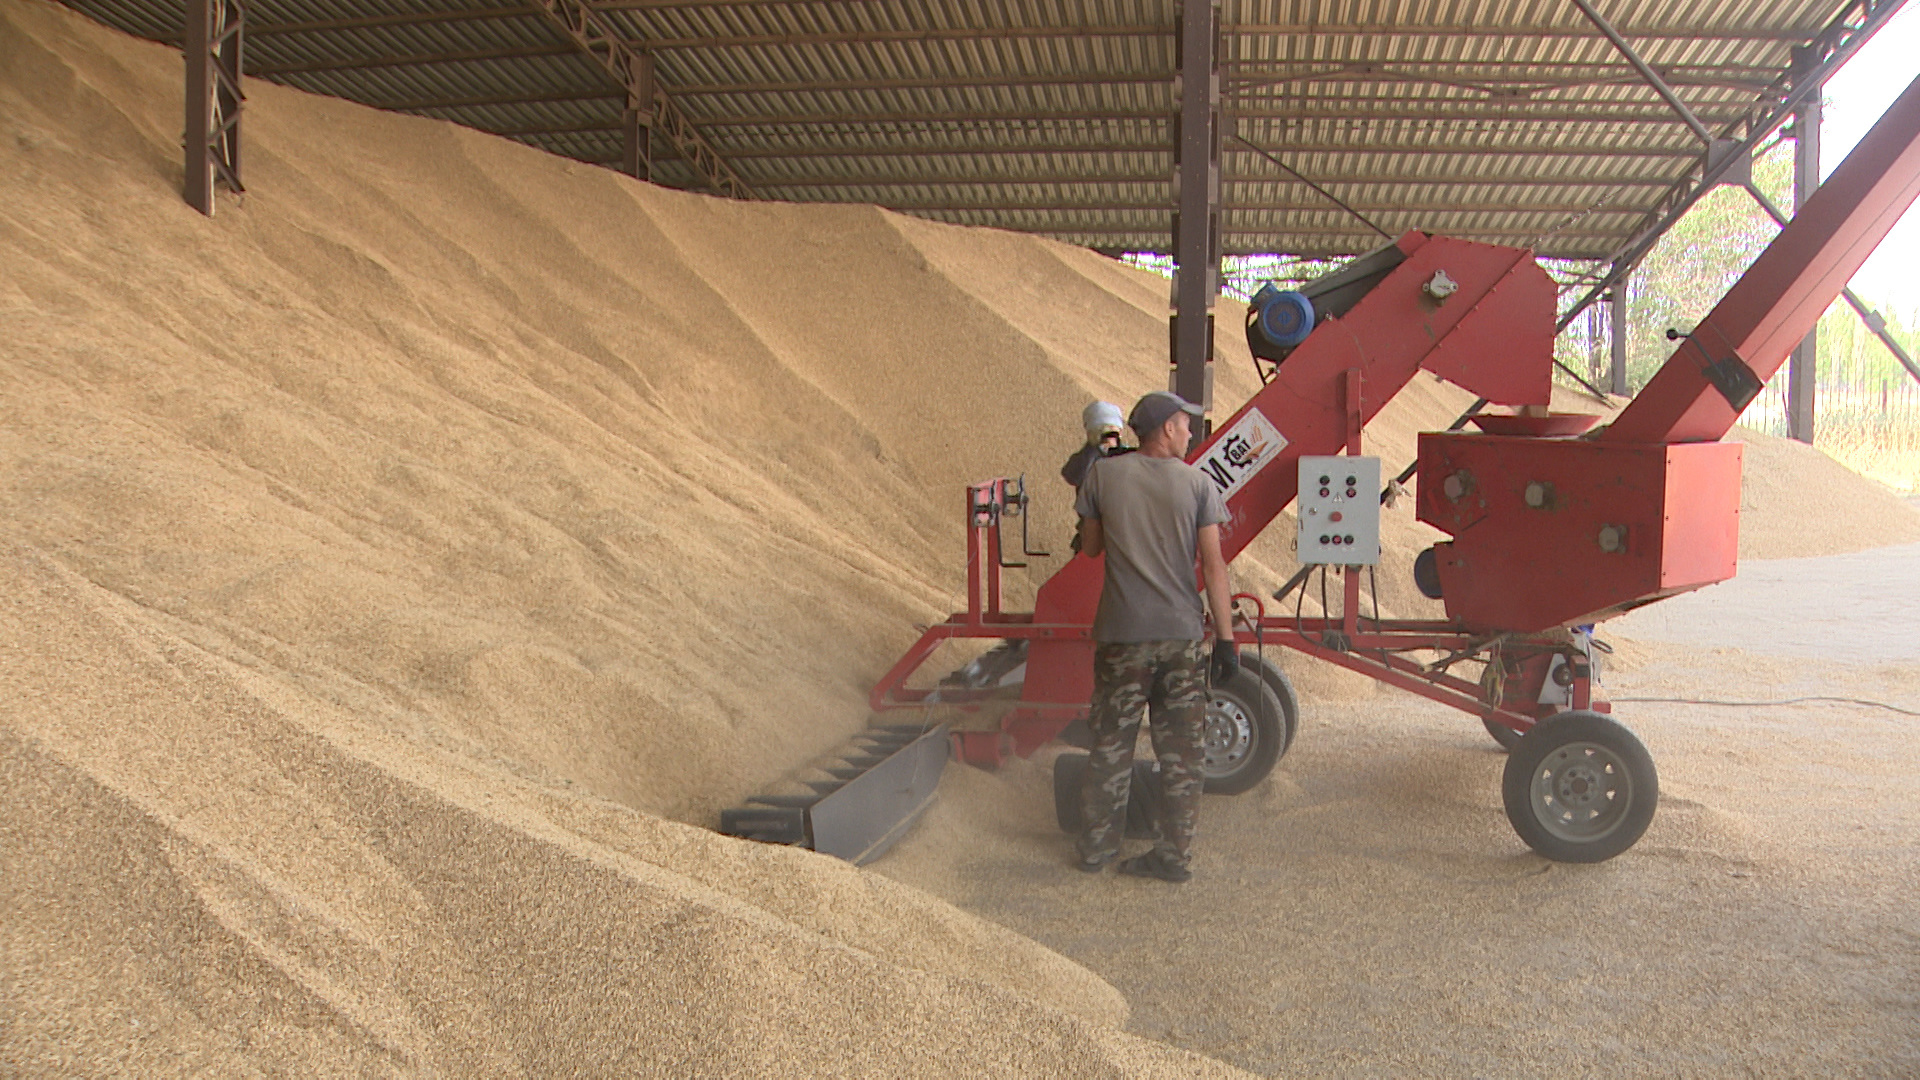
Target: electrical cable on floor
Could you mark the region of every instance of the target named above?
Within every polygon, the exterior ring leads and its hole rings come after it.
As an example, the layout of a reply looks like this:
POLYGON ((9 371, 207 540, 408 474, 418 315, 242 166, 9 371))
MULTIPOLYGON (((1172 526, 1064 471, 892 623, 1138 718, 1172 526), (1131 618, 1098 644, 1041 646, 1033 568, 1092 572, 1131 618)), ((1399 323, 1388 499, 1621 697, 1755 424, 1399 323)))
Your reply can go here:
POLYGON ((1725 700, 1674 697, 1609 697, 1608 701, 1616 703, 1667 703, 1735 707, 1768 707, 1812 703, 1851 704, 1878 708, 1909 716, 1920 717, 1920 711, 1912 710, 1879 701, 1847 697, 1815 695, 1788 699, 1759 701, 1725 700))

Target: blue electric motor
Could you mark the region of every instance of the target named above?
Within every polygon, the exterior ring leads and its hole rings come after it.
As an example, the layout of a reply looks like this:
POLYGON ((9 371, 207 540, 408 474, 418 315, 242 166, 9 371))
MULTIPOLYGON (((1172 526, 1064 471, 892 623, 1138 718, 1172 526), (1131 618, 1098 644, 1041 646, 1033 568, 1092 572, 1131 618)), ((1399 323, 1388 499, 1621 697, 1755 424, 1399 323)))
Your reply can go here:
POLYGON ((1254 355, 1277 360, 1308 337, 1315 325, 1315 311, 1311 300, 1299 292, 1281 290, 1269 282, 1257 292, 1251 301, 1247 329, 1248 344, 1254 355))

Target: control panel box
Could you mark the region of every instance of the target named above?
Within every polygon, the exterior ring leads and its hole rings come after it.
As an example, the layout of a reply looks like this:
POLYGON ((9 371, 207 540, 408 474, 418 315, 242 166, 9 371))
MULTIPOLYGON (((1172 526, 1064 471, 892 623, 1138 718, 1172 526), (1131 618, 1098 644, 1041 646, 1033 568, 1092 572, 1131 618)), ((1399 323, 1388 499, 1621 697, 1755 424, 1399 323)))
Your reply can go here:
POLYGON ((1298 516, 1299 520, 1298 561, 1303 564, 1374 565, 1380 561, 1381 458, 1366 456, 1304 456, 1299 459, 1298 516))

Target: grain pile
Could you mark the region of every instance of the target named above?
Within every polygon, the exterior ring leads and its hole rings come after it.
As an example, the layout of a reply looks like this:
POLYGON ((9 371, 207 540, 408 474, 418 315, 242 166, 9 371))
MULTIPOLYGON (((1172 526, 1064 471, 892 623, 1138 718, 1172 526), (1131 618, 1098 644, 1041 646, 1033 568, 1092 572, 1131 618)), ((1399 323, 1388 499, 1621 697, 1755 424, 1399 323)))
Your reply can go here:
MULTIPOLYGON (((0 941, 7 996, 0 1054, 7 1073, 332 1072, 858 1074, 1192 1074, 1212 1065, 1120 1033, 1125 1001, 1084 968, 920 893, 818 856, 727 841, 656 815, 696 819, 862 723, 864 685, 918 616, 944 602, 952 553, 919 467, 948 490, 969 466, 943 459, 973 438, 930 400, 905 414, 853 393, 856 360, 903 388, 934 362, 917 330, 806 300, 796 327, 776 314, 836 236, 891 254, 900 292, 971 338, 994 320, 955 290, 913 282, 914 249, 884 215, 854 208, 787 223, 780 208, 733 206, 645 187, 453 128, 250 85, 248 167, 257 192, 208 223, 178 202, 179 54, 130 41, 49 4, 0 2, 0 460, 0 698, 0 941), (715 252, 779 249, 789 264, 742 266, 748 310, 702 272, 715 252), (874 341, 834 340, 871 324, 874 341)), ((979 409, 984 446, 1018 433, 1019 418, 979 409)), ((1005 375, 1031 357, 1003 330, 1005 375)))
MULTIPOLYGON (((205 220, 179 200, 180 55, 115 34, 42 0, 0 0, 0 727, 0 950, 8 970, 0 1060, 28 1071, 711 1071, 739 1074, 1204 1074, 1214 1064, 1121 1033, 1127 1002, 1080 965, 912 888, 811 855, 729 842, 692 826, 865 723, 864 693, 924 621, 950 609, 961 587, 960 486, 1005 471, 1035 476, 1043 541, 1064 547, 1067 492, 1052 479, 1088 397, 1126 401, 1163 379, 1165 284, 1083 251, 1015 236, 930 225, 868 208, 737 204, 662 190, 458 128, 248 84, 248 193, 205 220)), ((1368 434, 1391 460, 1407 460, 1414 431, 1449 420, 1464 396, 1424 378, 1368 434)), ((1245 585, 1276 582, 1293 569, 1279 528, 1236 565, 1245 585)), ((1232 402, 1252 391, 1248 358, 1231 347, 1218 392, 1232 402)), ((1422 532, 1404 508, 1390 529, 1403 562, 1422 532)), ((1381 577, 1389 607, 1419 609, 1391 564, 1381 577)))

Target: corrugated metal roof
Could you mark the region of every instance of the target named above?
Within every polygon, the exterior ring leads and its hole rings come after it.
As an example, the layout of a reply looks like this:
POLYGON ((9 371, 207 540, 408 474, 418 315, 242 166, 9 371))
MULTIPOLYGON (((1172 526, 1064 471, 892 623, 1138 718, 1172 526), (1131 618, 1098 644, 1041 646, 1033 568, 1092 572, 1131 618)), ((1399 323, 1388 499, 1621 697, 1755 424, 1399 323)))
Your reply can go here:
MULTIPOLYGON (((933 219, 1032 232, 1104 249, 1168 251, 1172 204, 1175 0, 606 0, 593 6, 633 48, 652 57, 657 84, 758 198, 875 203, 933 219)), ((1391 233, 1410 227, 1532 247, 1550 258, 1603 259, 1648 225, 1700 165, 1701 144, 1574 5, 1548 0, 1223 0, 1222 248, 1228 253, 1346 254, 1374 246, 1378 234, 1289 169, 1391 233)), ((248 0, 247 74, 307 90, 463 124, 587 162, 616 163, 621 155, 623 90, 535 6, 490 0, 248 0)), ((1732 131, 1782 86, 1796 50, 1868 0, 1609 0, 1600 9, 1713 131, 1732 131)), ((76 9, 143 38, 179 41, 180 0, 67 0, 76 9)), ((702 187, 701 175, 656 138, 654 179, 675 186, 702 187)))

